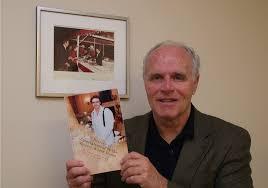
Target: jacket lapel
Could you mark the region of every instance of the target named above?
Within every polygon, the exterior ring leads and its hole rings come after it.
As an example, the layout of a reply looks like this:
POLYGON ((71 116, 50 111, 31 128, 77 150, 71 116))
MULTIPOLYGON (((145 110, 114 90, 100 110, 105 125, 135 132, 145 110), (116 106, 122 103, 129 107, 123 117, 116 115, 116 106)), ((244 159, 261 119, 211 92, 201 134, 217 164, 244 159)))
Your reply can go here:
POLYGON ((195 117, 194 124, 194 138, 191 140, 186 140, 181 151, 180 156, 177 163, 172 180, 176 182, 180 182, 180 184, 185 185, 182 187, 190 187, 190 184, 197 170, 203 159, 209 150, 213 142, 212 136, 211 135, 212 131, 209 127, 209 123, 204 116, 204 115, 195 109, 194 112, 194 119, 195 117))

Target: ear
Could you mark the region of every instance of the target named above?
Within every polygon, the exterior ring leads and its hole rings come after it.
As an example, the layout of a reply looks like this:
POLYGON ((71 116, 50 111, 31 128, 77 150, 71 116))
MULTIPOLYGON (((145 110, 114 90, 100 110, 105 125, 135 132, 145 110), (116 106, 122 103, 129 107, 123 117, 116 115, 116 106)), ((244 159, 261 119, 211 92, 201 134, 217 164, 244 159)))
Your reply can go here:
POLYGON ((200 78, 199 73, 194 79, 193 87, 193 91, 192 95, 194 95, 197 89, 199 81, 199 76, 200 78))

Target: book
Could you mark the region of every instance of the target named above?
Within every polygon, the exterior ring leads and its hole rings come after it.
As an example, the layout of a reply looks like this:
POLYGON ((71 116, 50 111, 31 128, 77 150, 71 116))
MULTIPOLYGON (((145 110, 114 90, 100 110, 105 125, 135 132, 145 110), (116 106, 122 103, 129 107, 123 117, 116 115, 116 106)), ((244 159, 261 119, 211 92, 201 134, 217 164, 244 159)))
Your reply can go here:
POLYGON ((120 105, 120 98, 117 89, 110 89, 112 90, 99 91, 88 93, 86 93, 65 97, 65 101, 67 108, 69 126, 70 134, 74 156, 74 159, 81 160, 84 162, 86 167, 90 170, 91 174, 95 174, 113 171, 120 170, 120 161, 128 151, 126 139, 126 135, 120 105))

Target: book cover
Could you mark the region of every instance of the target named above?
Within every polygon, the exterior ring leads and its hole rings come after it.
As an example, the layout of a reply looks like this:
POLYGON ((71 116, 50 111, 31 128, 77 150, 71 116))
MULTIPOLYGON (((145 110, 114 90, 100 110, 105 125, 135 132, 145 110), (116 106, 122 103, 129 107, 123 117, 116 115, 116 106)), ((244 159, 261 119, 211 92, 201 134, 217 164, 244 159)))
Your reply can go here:
POLYGON ((91 174, 96 174, 111 171, 120 170, 120 161, 128 151, 125 130, 120 105, 120 98, 117 89, 112 89, 110 90, 100 91, 83 94, 81 94, 65 97, 69 122, 69 126, 72 145, 74 155, 74 159, 82 160, 91 172, 91 174))

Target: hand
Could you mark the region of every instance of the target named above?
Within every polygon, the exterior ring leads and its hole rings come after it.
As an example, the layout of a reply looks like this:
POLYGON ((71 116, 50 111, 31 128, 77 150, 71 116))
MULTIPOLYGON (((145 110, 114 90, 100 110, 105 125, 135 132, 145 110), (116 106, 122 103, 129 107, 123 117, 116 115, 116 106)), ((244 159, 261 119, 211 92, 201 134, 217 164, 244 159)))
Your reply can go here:
POLYGON ((82 161, 74 160, 70 160, 66 162, 66 173, 67 171, 66 179, 69 186, 69 188, 89 188, 91 187, 91 183, 93 179, 93 178, 90 174, 90 172, 84 165, 82 161))
POLYGON ((156 188, 154 187, 162 188, 166 188, 168 183, 167 179, 162 176, 151 163, 148 158, 136 152, 131 152, 124 157, 121 162, 121 176, 122 176, 121 180, 124 181, 129 184, 138 184, 143 188, 156 188))

